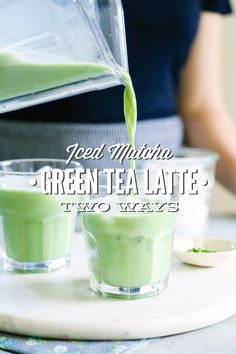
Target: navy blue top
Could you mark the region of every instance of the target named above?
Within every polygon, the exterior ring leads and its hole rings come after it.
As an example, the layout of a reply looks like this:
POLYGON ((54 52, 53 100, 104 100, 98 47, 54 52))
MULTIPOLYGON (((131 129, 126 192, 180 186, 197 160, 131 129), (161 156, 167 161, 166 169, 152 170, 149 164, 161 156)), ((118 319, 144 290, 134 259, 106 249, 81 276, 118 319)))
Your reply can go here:
MULTIPOLYGON (((125 17, 130 71, 137 97, 139 119, 164 118, 178 113, 177 99, 180 71, 187 58, 198 28, 199 20, 201 11, 208 11, 226 14, 231 12, 229 0, 145 0, 123 0, 123 4, 125 17)), ((115 122, 124 121, 123 112, 123 86, 119 86, 105 90, 92 92, 30 108, 6 114, 9 118, 26 120, 75 122, 90 123, 115 122)))

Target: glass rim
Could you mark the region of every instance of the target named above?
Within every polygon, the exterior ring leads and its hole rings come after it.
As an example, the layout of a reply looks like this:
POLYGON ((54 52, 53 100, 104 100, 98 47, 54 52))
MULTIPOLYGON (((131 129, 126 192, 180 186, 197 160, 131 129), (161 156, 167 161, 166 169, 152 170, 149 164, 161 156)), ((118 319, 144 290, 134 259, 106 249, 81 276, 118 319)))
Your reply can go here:
POLYGON ((207 149, 187 147, 182 147, 173 152, 173 158, 172 158, 168 160, 144 160, 144 166, 149 166, 149 170, 153 170, 155 165, 160 167, 161 166, 172 166, 176 167, 184 165, 192 165, 199 164, 207 166, 212 166, 216 164, 220 157, 218 153, 214 151, 207 149))
MULTIPOLYGON (((172 180, 171 179, 171 183, 173 183, 172 187, 174 190, 174 192, 169 194, 172 195, 178 195, 180 180, 179 172, 177 171, 172 171, 174 172, 174 176, 172 180)), ((150 175, 154 176, 159 169, 161 168, 151 169, 146 168, 148 169, 135 169, 135 172, 138 173, 136 176, 137 177, 139 173, 143 173, 144 171, 145 170, 149 170, 149 177, 150 175)), ((100 192, 107 189, 107 184, 103 181, 99 181, 99 192, 94 199, 99 198, 103 198, 106 196, 99 196, 100 192)), ((127 197, 132 196, 132 192, 128 194, 124 193, 118 193, 114 192, 115 186, 112 186, 112 195, 121 196, 125 196, 127 197)), ((99 176, 103 177, 104 176, 106 175, 106 172, 102 171, 102 173, 100 170, 99 176)), ((164 179, 168 175, 170 171, 164 171, 164 179)), ((166 186, 168 189, 170 185, 168 180, 165 180, 166 186)), ((139 192, 138 193, 133 195, 141 196, 145 195, 139 192)), ((89 195, 93 197, 93 194, 89 195)), ((166 194, 169 195, 168 191, 166 194)), ((156 194, 150 195, 152 196, 156 194)), ((155 195, 157 196, 159 195, 157 194, 155 195)), ((150 196, 148 193, 147 196, 149 195, 150 196)))
MULTIPOLYGON (((18 159, 6 160, 0 161, 0 176, 1 174, 14 175, 18 175, 23 176, 21 175, 27 176, 36 175, 40 175, 40 172, 36 171, 35 172, 29 171, 30 172, 24 171, 26 172, 18 171, 10 171, 2 169, 9 166, 13 163, 32 162, 50 162, 63 163, 67 166, 67 160, 66 159, 46 158, 26 158, 24 159, 18 159)), ((76 161, 72 160, 68 165, 68 168, 70 168, 70 165, 75 164, 76 168, 83 168, 82 164, 76 161)))
POLYGON ((218 153, 209 149, 202 148, 188 147, 183 147, 175 151, 173 159, 169 160, 168 163, 176 164, 178 161, 181 165, 181 161, 183 161, 183 163, 190 164, 200 163, 203 164, 214 164, 218 161, 220 157, 218 153), (180 155, 182 154, 183 156, 180 155))
MULTIPOLYGON (((151 169, 147 167, 143 167, 141 168, 139 167, 134 169, 132 168, 124 168, 125 171, 123 172, 125 173, 129 170, 133 170, 137 173, 142 173, 147 170, 151 173, 155 173, 157 171, 161 169, 157 167, 156 169, 151 169)), ((99 170, 99 175, 104 175, 102 174, 106 175, 107 173, 103 170, 107 169, 105 170, 110 169, 108 168, 104 168, 104 169, 99 170)), ((114 169, 117 170, 122 169, 120 168, 116 168, 114 169)), ((166 174, 170 171, 163 172, 166 174)), ((111 169, 113 170, 114 168, 110 168, 111 169)), ((178 173, 177 171, 176 173, 178 173)))

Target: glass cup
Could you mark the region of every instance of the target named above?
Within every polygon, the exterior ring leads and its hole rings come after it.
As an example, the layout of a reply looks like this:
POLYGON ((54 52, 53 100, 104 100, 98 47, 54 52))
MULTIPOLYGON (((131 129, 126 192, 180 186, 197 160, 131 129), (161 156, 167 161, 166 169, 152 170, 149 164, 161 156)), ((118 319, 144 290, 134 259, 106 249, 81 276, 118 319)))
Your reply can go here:
POLYGON ((212 194, 212 190, 215 182, 215 176, 216 164, 219 158, 218 154, 212 151, 205 149, 184 147, 174 153, 174 157, 170 160, 145 160, 139 161, 137 165, 141 168, 149 168, 150 170, 158 168, 177 170, 198 170, 198 179, 202 181, 202 183, 197 195, 181 194, 179 202, 180 204, 180 211, 178 217, 175 236, 178 237, 198 237, 203 236, 206 229, 210 208, 210 203, 212 194), (207 185, 204 184, 207 180, 207 185))
MULTIPOLYGON (((107 195, 107 185, 101 184, 97 198, 91 195, 90 204, 97 203, 93 212, 83 212, 81 215, 87 250, 90 273, 90 285, 92 290, 104 296, 111 296, 125 298, 129 299, 154 295, 158 294, 167 287, 172 253, 172 247, 176 221, 177 212, 171 212, 165 208, 161 211, 157 212, 155 203, 160 204, 161 202, 176 203, 178 196, 178 182, 176 177, 174 185, 174 190, 172 195, 145 195, 142 186, 144 178, 144 171, 136 171, 139 195, 107 195), (134 210, 126 212, 122 211, 125 205, 136 206, 134 210), (153 212, 145 210, 145 202, 152 208, 153 212)), ((156 177, 152 173, 152 181, 156 177)))
POLYGON ((63 170, 70 168, 81 168, 80 164, 76 162, 66 165, 66 161, 53 159, 25 159, 23 160, 13 160, 0 162, 0 236, 2 252, 3 266, 6 271, 14 271, 31 272, 50 271, 68 265, 70 260, 70 247, 72 236, 74 232, 76 213, 76 209, 72 210, 71 213, 65 213, 60 203, 69 201, 76 196, 70 196, 44 195, 41 191, 41 187, 33 186, 39 177, 42 168, 55 168, 63 170))

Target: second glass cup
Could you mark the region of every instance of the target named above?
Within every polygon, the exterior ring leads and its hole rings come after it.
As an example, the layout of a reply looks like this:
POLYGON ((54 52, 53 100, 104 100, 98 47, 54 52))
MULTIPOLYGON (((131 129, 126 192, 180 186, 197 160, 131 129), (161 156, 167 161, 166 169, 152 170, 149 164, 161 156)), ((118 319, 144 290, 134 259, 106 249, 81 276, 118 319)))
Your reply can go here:
POLYGON ((50 271, 69 264, 70 256, 70 246, 72 237, 74 232, 76 215, 76 208, 69 213, 65 213, 60 202, 70 202, 76 196, 70 196, 44 195, 39 188, 35 188, 31 187, 32 181, 39 178, 41 169, 47 167, 52 169, 55 168, 63 170, 70 168, 76 169, 82 167, 79 163, 73 162, 68 166, 64 160, 46 159, 27 159, 0 162, 0 236, 4 269, 10 271, 21 271, 25 272, 32 271, 50 271))
MULTIPOLYGON (((100 185, 100 193, 95 200, 92 196, 90 202, 98 203, 93 212, 86 212, 82 213, 82 220, 87 248, 90 273, 90 283, 93 290, 103 295, 127 298, 133 298, 154 295, 164 290, 167 286, 172 253, 172 249, 177 213, 169 210, 167 206, 171 203, 177 202, 178 196, 178 181, 176 178, 172 195, 147 196, 142 193, 142 186, 144 175, 143 171, 136 171, 137 178, 137 182, 139 186, 140 195, 107 195, 107 187, 104 185, 100 185), (157 205, 163 202, 167 203, 166 207, 161 211, 157 212, 157 205), (128 209, 135 207, 132 211, 126 212, 122 211, 128 204, 129 203, 128 209), (110 206, 110 210, 103 212, 99 210, 98 205, 105 210, 110 206), (146 210, 150 207, 154 211, 146 210)), ((154 182, 154 174, 152 174, 152 182, 154 182)))

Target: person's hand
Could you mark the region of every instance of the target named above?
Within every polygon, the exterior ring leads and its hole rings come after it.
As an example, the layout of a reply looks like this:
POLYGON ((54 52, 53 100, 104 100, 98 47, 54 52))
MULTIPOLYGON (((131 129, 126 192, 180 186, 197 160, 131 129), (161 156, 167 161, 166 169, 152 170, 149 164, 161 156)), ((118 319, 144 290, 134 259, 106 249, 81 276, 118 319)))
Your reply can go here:
POLYGON ((191 54, 183 70, 182 74, 180 92, 179 98, 180 110, 185 126, 187 143, 191 146, 210 149, 216 152, 221 156, 217 166, 217 178, 223 185, 236 194, 236 129, 234 121, 227 111, 222 92, 221 75, 221 57, 220 53, 221 45, 221 16, 213 13, 204 13, 202 16, 198 35, 192 48, 191 54))

